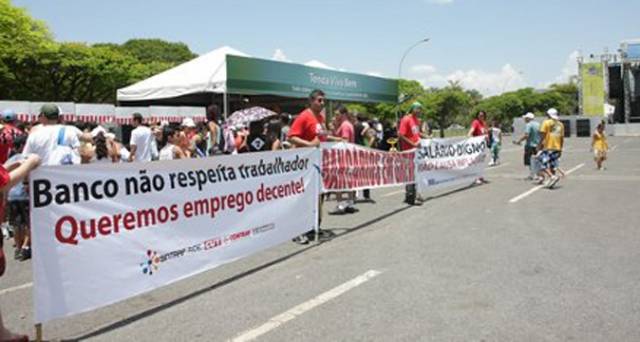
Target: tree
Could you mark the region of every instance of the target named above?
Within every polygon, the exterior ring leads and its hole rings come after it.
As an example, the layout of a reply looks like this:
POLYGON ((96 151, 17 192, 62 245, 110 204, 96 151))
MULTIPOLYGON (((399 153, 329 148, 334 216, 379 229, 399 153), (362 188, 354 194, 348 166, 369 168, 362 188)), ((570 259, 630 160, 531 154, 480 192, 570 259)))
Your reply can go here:
POLYGON ((577 114, 579 110, 578 97, 579 90, 577 84, 573 82, 562 84, 552 84, 550 87, 551 90, 556 92, 562 95, 566 99, 566 103, 568 108, 566 111, 561 111, 561 113, 565 113, 569 115, 577 114))
POLYGON ((20 8, 14 7, 9 0, 0 0, 0 94, 7 98, 12 98, 15 89, 22 83, 28 83, 28 80, 24 80, 16 79, 16 75, 12 72, 11 65, 16 63, 24 59, 33 59, 34 54, 48 48, 54 44, 51 34, 43 22, 31 18, 25 10, 20 8))
POLYGON ((138 59, 141 63, 160 62, 175 65, 183 63, 197 57, 197 55, 190 51, 186 44, 179 42, 169 42, 159 39, 133 39, 124 43, 121 47, 124 52, 130 53, 138 59))
POLYGON ((398 83, 400 100, 399 104, 380 103, 378 104, 369 104, 365 105, 367 108, 367 112, 379 117, 381 119, 385 119, 395 121, 397 115, 400 117, 408 110, 412 102, 424 95, 425 91, 421 84, 417 81, 400 79, 398 83))
POLYGON ((440 137, 444 139, 444 130, 454 123, 458 123, 463 120, 468 115, 473 99, 471 95, 462 89, 461 84, 451 83, 445 87, 426 94, 421 99, 425 107, 427 118, 435 120, 440 131, 440 137))

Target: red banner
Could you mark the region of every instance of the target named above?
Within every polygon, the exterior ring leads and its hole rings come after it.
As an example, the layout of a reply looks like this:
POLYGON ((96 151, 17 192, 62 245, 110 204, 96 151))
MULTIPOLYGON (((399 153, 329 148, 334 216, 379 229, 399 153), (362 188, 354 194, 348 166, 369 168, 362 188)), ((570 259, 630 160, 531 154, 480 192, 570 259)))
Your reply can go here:
POLYGON ((415 155, 414 151, 404 152, 389 152, 372 149, 348 143, 322 143, 322 166, 323 192, 357 190, 401 185, 415 182, 415 165, 414 161, 415 155))

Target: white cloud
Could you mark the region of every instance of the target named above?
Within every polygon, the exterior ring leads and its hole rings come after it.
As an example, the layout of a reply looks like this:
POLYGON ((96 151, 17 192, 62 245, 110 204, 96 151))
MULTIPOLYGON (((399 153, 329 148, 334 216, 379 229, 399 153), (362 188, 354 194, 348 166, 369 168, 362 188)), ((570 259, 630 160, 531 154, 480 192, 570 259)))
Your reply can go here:
POLYGON ((522 73, 509 64, 505 64, 499 71, 488 71, 475 69, 465 70, 457 70, 448 74, 444 74, 438 73, 436 67, 428 65, 417 65, 411 68, 411 73, 410 77, 419 81, 426 87, 442 87, 447 85, 449 81, 457 81, 466 89, 475 89, 487 96, 497 95, 503 92, 515 90, 527 86, 527 82, 524 78, 522 73))
POLYGON ((439 5, 448 5, 453 3, 455 1, 453 0, 426 0, 427 4, 428 3, 439 5))
POLYGON ((303 64, 310 67, 312 67, 321 68, 331 70, 335 70, 337 69, 317 60, 312 60, 305 63, 303 64))
POLYGON ((411 72, 418 74, 432 74, 436 72, 437 68, 436 67, 432 65, 423 64, 421 65, 416 65, 410 68, 411 72))
POLYGON ((284 62, 291 62, 291 60, 289 60, 283 50, 279 48, 277 48, 274 52, 274 53, 272 57, 273 60, 284 62))
POLYGON ((559 75, 554 78, 554 80, 545 84, 545 88, 554 83, 565 83, 569 82, 570 78, 578 74, 578 66, 577 59, 580 55, 579 51, 575 50, 575 51, 571 52, 567 58, 566 57, 565 63, 559 75))

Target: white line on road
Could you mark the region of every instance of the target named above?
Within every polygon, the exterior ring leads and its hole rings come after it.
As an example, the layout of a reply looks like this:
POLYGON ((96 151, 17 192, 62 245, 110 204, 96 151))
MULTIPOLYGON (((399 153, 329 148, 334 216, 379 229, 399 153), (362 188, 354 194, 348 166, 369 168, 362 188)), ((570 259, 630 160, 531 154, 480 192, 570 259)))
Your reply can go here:
POLYGON ((404 188, 403 190, 400 190, 392 192, 382 195, 380 196, 383 197, 388 197, 403 193, 405 192, 404 188))
POLYGON ((281 314, 271 318, 268 322, 256 328, 246 331, 232 339, 233 342, 244 342, 253 340, 287 322, 292 320, 306 312, 337 297, 354 288, 366 282, 382 273, 376 270, 370 270, 361 275, 318 296, 310 300, 292 308, 281 314))
MULTIPOLYGON (((534 193, 544 187, 544 185, 538 185, 533 188, 509 200, 509 203, 515 203, 528 196, 534 193)), ((571 169, 565 172, 565 175, 568 175, 583 167, 586 163, 582 163, 571 169)))
POLYGON ((31 282, 17 286, 0 290, 0 296, 19 290, 29 288, 33 286, 33 283, 31 282))

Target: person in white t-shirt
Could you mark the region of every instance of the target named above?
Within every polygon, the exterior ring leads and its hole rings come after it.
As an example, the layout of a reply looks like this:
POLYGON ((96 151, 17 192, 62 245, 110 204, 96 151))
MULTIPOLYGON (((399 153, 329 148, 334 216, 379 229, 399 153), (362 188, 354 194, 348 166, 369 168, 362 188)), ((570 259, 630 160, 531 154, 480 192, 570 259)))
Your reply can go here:
POLYGON ((143 116, 139 113, 133 113, 133 124, 134 128, 131 134, 130 141, 130 152, 129 161, 132 162, 134 161, 139 162, 152 160, 152 145, 155 138, 149 127, 142 125, 143 121, 143 116))
POLYGON ((177 144, 180 138, 180 132, 169 126, 165 126, 163 130, 163 135, 166 142, 165 146, 161 150, 159 154, 159 160, 165 160, 182 159, 186 157, 182 150, 177 144))
POLYGON ((58 124, 60 110, 56 105, 50 104, 45 104, 41 108, 38 118, 41 125, 36 126, 30 131, 23 153, 24 155, 35 154, 40 157, 42 166, 52 165, 75 164, 79 163, 79 157, 78 150, 82 133, 79 129, 73 126, 58 124), (55 151, 62 147, 68 151, 68 156, 61 155, 55 151))

